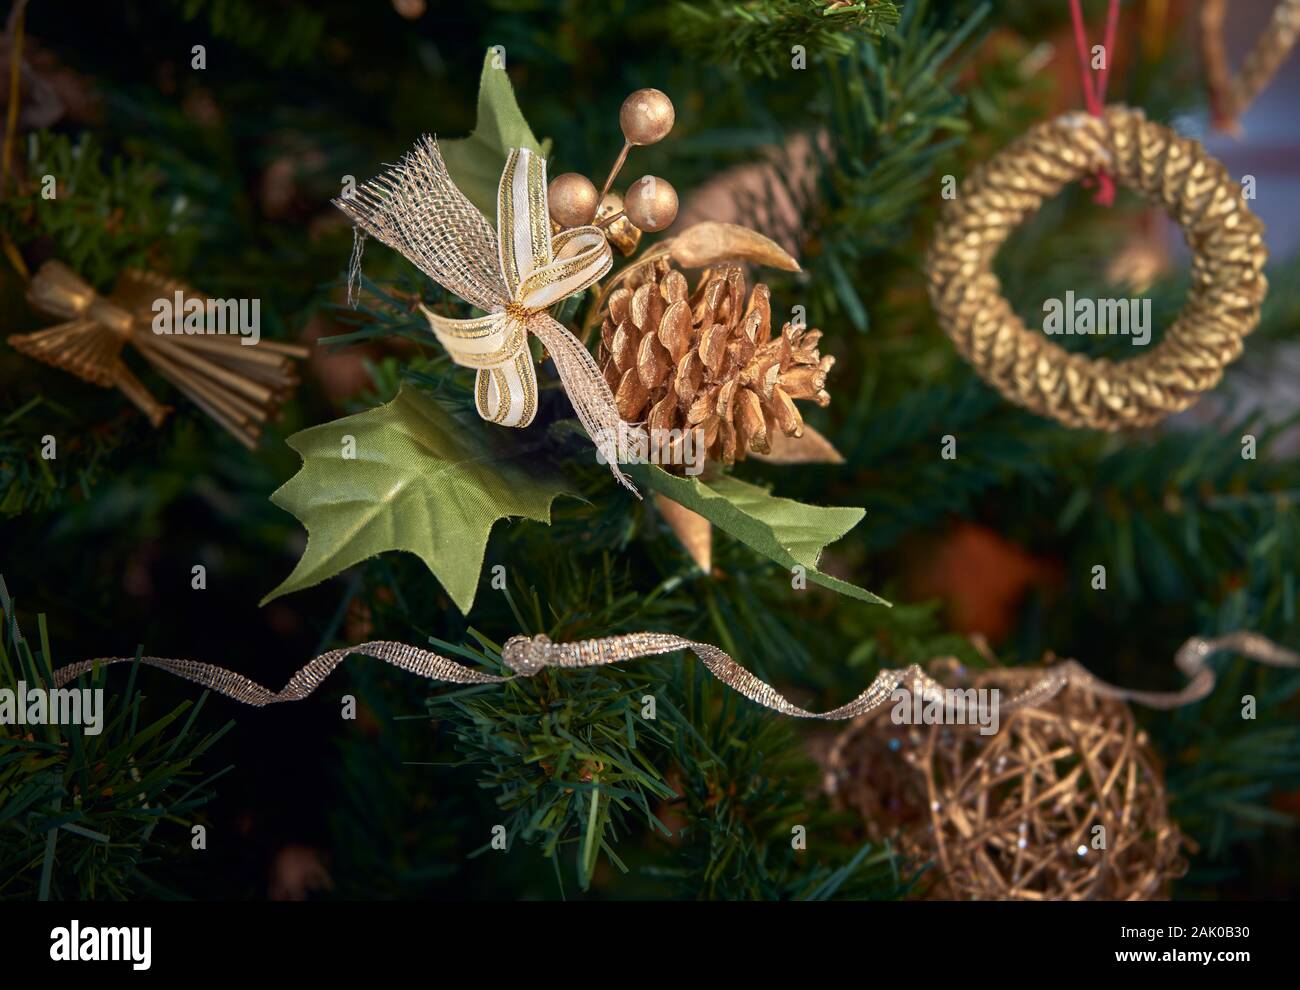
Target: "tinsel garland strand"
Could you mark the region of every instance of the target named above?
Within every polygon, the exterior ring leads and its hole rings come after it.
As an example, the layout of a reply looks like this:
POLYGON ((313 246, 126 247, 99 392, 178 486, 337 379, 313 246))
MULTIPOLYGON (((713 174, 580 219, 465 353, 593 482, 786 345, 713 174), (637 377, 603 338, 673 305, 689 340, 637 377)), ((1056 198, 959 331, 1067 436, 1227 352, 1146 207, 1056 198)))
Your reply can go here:
MULTIPOLYGON (((889 702, 896 687, 910 684, 913 695, 943 698, 944 686, 924 672, 919 664, 881 671, 866 690, 846 705, 819 714, 799 707, 717 647, 666 633, 644 632, 555 644, 546 635, 511 637, 501 651, 502 660, 515 674, 510 676, 491 675, 463 665, 431 651, 391 641, 376 641, 333 650, 318 656, 293 675, 282 691, 274 692, 244 676, 210 663, 142 656, 137 662, 161 669, 246 704, 259 707, 308 697, 349 654, 370 656, 431 680, 462 684, 497 684, 536 674, 548 668, 574 669, 597 667, 689 649, 697 655, 716 678, 745 697, 785 716, 843 721, 868 713, 889 702)), ((1098 679, 1074 659, 1044 668, 1039 679, 999 706, 1006 711, 1044 703, 1069 685, 1103 697, 1124 700, 1159 709, 1177 708, 1208 696, 1216 681, 1207 659, 1216 653, 1231 650, 1267 666, 1300 667, 1300 655, 1252 632, 1239 631, 1212 638, 1194 637, 1186 641, 1175 656, 1175 664, 1189 681, 1180 691, 1154 692, 1122 688, 1098 679)), ((56 688, 101 665, 136 662, 135 656, 91 659, 62 667, 53 673, 56 688)))

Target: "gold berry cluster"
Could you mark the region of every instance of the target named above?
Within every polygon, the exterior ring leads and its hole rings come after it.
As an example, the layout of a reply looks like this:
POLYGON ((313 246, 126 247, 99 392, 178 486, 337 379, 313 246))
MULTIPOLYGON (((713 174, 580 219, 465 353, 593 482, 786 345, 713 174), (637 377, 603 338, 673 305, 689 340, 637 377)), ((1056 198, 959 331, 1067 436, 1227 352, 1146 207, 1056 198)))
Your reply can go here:
POLYGON ((626 256, 634 251, 642 232, 659 232, 673 223, 678 213, 678 197, 672 185, 664 179, 647 175, 633 182, 622 197, 611 188, 632 147, 657 143, 671 131, 675 121, 675 110, 669 97, 658 89, 647 88, 634 91, 622 104, 619 119, 625 142, 601 190, 580 173, 564 173, 551 180, 548 187, 549 216, 561 229, 593 224, 605 230, 608 238, 626 256))

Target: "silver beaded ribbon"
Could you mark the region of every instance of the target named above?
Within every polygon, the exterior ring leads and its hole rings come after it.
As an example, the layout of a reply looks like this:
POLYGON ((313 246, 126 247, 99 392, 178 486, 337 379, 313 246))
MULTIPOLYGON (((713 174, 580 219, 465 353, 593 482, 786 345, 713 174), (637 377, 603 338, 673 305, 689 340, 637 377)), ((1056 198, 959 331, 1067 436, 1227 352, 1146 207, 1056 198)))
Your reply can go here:
MULTIPOLYGON (((200 662, 144 656, 137 662, 161 669, 246 704, 259 707, 308 697, 347 656, 357 654, 377 659, 431 680, 461 684, 497 684, 536 674, 547 668, 572 669, 597 667, 689 649, 717 679, 754 702, 789 717, 831 720, 849 720, 889 703, 896 688, 909 684, 914 695, 940 698, 945 688, 917 665, 881 671, 866 690, 846 705, 819 714, 799 707, 717 647, 666 633, 643 632, 557 644, 544 635, 511 637, 501 651, 502 660, 515 674, 506 676, 488 674, 456 662, 431 651, 391 641, 375 641, 333 650, 318 656, 293 675, 278 693, 226 668, 200 662)), ((1099 679, 1073 659, 1044 668, 1036 680, 999 706, 1006 711, 1042 704, 1068 686, 1158 709, 1173 709, 1204 699, 1214 688, 1215 676, 1207 661, 1213 655, 1228 650, 1269 666, 1300 668, 1300 655, 1254 632, 1239 631, 1212 638, 1194 637, 1185 642, 1175 655, 1175 664, 1189 681, 1180 691, 1156 692, 1121 688, 1099 679)), ((135 656, 85 660, 54 671, 56 688, 99 666, 135 662, 135 656)))

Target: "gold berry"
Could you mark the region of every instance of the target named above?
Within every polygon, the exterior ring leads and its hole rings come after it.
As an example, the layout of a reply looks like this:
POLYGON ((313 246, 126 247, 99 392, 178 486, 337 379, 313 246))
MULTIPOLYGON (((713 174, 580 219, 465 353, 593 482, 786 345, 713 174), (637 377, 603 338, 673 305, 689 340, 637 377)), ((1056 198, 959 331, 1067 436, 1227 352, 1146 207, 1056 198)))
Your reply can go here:
POLYGON ((563 227, 569 228, 590 224, 595 215, 599 198, 598 191, 590 180, 578 173, 564 173, 551 180, 548 187, 548 204, 551 218, 563 227))
POLYGON ((664 179, 645 175, 630 186, 624 199, 624 210, 627 217, 636 227, 646 232, 662 231, 675 221, 678 210, 678 197, 672 185, 664 179))
POLYGON ((671 130, 675 121, 675 110, 669 97, 659 89, 645 88, 631 93, 621 106, 619 117, 621 129, 627 141, 634 145, 650 145, 662 140, 671 130))

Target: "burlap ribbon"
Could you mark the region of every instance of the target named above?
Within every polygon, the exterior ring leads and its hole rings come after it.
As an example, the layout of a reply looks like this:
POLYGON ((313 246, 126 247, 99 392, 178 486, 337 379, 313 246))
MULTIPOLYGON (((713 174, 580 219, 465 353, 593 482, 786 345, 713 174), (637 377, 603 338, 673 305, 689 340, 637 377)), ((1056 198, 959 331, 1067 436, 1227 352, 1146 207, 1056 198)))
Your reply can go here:
POLYGON ((476 407, 485 421, 521 428, 531 423, 537 408, 537 379, 526 340, 530 331, 540 339, 553 360, 577 416, 618 479, 633 492, 637 491, 617 465, 629 461, 636 428, 620 419, 613 395, 589 352, 546 309, 596 283, 612 266, 612 253, 602 231, 592 225, 568 229, 551 237, 545 160, 523 147, 510 151, 499 185, 496 231, 451 181, 435 141, 427 135, 396 167, 360 187, 355 196, 333 201, 363 230, 399 252, 440 285, 488 314, 474 319, 449 319, 421 307, 434 333, 458 365, 477 369, 476 407))
MULTIPOLYGON (((530 677, 548 668, 568 669, 598 667, 688 649, 698 655, 713 676, 752 701, 789 717, 829 720, 850 720, 891 702, 895 689, 905 685, 917 697, 943 696, 944 687, 915 663, 904 669, 882 670, 864 692, 847 704, 821 714, 799 707, 715 646, 667 633, 644 632, 556 644, 544 635, 511 637, 503 646, 500 657, 514 673, 513 677, 485 673, 424 649, 389 641, 376 641, 330 651, 315 658, 295 674, 281 691, 275 692, 231 670, 200 662, 141 656, 138 662, 161 669, 254 707, 304 699, 349 655, 356 654, 375 658, 428 679, 461 684, 500 684, 518 677, 530 677)), ((1066 687, 1080 688, 1099 695, 1162 709, 1178 708, 1206 697, 1214 688, 1215 676, 1207 660, 1220 651, 1234 651, 1263 664, 1280 667, 1300 667, 1300 656, 1257 634, 1241 631, 1214 638, 1194 637, 1184 642, 1174 661, 1189 683, 1177 692, 1153 692, 1121 688, 1097 678, 1072 659, 1047 667, 1023 690, 1008 700, 998 700, 999 710, 1008 711, 1044 703, 1066 687)), ((136 661, 132 656, 82 661, 53 671, 56 688, 97 666, 136 661)))

